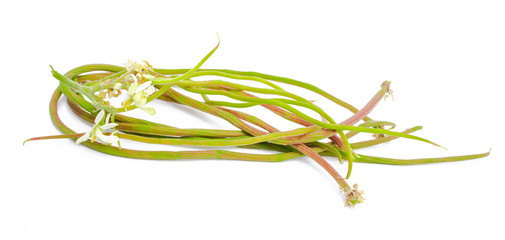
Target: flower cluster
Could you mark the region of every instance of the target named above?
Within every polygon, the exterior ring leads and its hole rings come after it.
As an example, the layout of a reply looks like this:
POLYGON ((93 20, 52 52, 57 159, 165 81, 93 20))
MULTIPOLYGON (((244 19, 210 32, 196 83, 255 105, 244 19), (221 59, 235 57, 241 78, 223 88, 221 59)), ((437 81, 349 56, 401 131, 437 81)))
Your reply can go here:
MULTIPOLYGON (((157 90, 150 80, 155 77, 149 73, 152 71, 152 66, 146 61, 140 64, 129 60, 125 65, 126 73, 112 82, 113 86, 106 89, 103 89, 97 92, 96 96, 102 100, 107 106, 110 106, 109 102, 105 101, 106 98, 111 98, 121 96, 121 90, 127 90, 127 98, 122 103, 122 107, 135 106, 153 116, 156 112, 154 108, 145 106, 149 96, 156 92, 157 90)), ((105 134, 104 131, 111 129, 117 126, 117 123, 109 123, 111 114, 109 112, 105 117, 105 111, 101 110, 96 116, 94 124, 89 131, 82 135, 75 143, 79 144, 89 139, 92 142, 97 141, 103 144, 110 145, 116 142, 119 146, 119 138, 115 135, 115 131, 105 134)))
POLYGON ((138 79, 142 80, 143 79, 152 79, 155 77, 148 73, 152 70, 152 67, 148 62, 144 60, 144 64, 139 63, 129 60, 125 63, 125 67, 126 71, 134 76, 138 79))
POLYGON ((115 143, 119 143, 119 138, 114 135, 115 131, 108 135, 104 135, 104 131, 111 129, 117 126, 117 123, 109 123, 110 118, 111 114, 107 114, 104 122, 105 111, 101 110, 97 115, 94 122, 95 123, 90 130, 77 139, 76 144, 79 144, 89 139, 92 143, 98 139, 99 142, 108 145, 115 143))
POLYGON ((132 102, 137 108, 138 108, 146 112, 151 115, 154 115, 156 112, 154 108, 145 106, 148 97, 155 92, 156 92, 156 88, 153 86, 151 81, 147 81, 139 85, 137 81, 131 83, 128 89, 128 97, 129 97, 124 103, 124 105, 131 105, 132 102))
POLYGON ((364 191, 362 190, 358 190, 358 185, 356 184, 354 184, 352 189, 350 189, 347 191, 345 191, 346 199, 346 206, 349 206, 354 207, 356 204, 361 203, 366 199, 363 197, 364 191))
POLYGON ((148 97, 152 94, 157 90, 152 84, 150 80, 155 77, 148 73, 152 70, 152 66, 146 61, 142 64, 138 63, 128 60, 125 66, 127 73, 125 80, 129 85, 128 90, 128 98, 121 104, 125 107, 133 104, 133 105, 153 116, 156 112, 154 108, 145 106, 148 97))

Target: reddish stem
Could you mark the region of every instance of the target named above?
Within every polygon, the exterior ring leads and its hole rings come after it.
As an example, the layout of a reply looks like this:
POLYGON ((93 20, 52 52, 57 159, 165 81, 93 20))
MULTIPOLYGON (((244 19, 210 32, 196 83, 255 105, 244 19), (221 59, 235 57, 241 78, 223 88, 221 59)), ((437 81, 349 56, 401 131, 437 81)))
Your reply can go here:
MULTIPOLYGON (((351 189, 345 180, 326 160, 316 152, 311 149, 311 148, 304 144, 292 144, 293 147, 311 158, 315 161, 327 171, 337 182, 343 191, 347 191, 351 189)), ((266 123, 265 123, 260 126, 269 132, 279 132, 279 130, 272 126, 266 123)), ((221 107, 218 108, 228 111, 234 115, 238 118, 246 120, 240 112, 221 107)), ((267 107, 272 105, 266 105, 267 107)), ((312 124, 308 125, 311 126, 312 124)))
POLYGON ((347 119, 340 123, 340 125, 353 125, 361 120, 369 114, 375 107, 385 95, 391 91, 389 88, 390 82, 386 81, 382 83, 381 87, 382 87, 380 91, 361 109, 353 115, 347 119))
MULTIPOLYGON (((277 106, 273 105, 265 104, 260 105, 262 106, 277 114, 278 115, 282 116, 294 122, 304 126, 310 126, 315 125, 303 119, 296 115, 277 106)), ((344 144, 341 138, 335 135, 334 135, 329 138, 331 141, 342 149, 346 149, 345 148, 344 144)), ((243 91, 242 93, 247 96, 252 97, 258 97, 254 95, 243 91)))

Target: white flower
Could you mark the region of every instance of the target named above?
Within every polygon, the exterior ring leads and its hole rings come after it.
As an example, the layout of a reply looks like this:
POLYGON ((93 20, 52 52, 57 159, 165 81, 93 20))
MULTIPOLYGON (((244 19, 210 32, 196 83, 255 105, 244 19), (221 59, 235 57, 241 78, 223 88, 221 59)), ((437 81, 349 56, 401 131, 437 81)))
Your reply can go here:
POLYGON ((128 90, 128 96, 133 100, 133 104, 137 107, 151 115, 154 115, 156 112, 154 108, 150 107, 145 107, 146 102, 148 97, 155 92, 156 92, 156 88, 153 86, 151 81, 147 81, 139 85, 135 82, 131 84, 128 90))
POLYGON ((125 68, 127 72, 131 73, 135 72, 136 67, 137 63, 133 61, 129 60, 128 60, 126 64, 125 62, 125 68))
POLYGON ((150 76, 149 71, 152 70, 152 66, 146 61, 144 61, 144 64, 140 64, 136 62, 129 60, 127 61, 129 62, 125 63, 125 68, 127 72, 132 74, 138 78, 139 79, 152 79, 155 77, 151 75, 150 76))
POLYGON ((78 139, 77 138, 76 144, 79 144, 89 139, 93 142, 97 139, 102 143, 107 145, 111 145, 113 143, 118 143, 119 141, 118 137, 114 135, 115 131, 109 135, 106 135, 102 132, 115 127, 119 124, 115 123, 109 123, 110 117, 110 113, 105 117, 105 121, 103 125, 100 125, 104 117, 106 111, 102 110, 97 114, 95 119, 95 123, 89 131, 84 134, 78 139))

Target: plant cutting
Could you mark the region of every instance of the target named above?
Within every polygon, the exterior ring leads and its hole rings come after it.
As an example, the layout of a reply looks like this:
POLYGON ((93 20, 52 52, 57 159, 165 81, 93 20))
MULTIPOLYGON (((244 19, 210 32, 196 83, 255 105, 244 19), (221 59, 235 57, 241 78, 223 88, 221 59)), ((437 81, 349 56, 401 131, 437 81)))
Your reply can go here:
POLYGON ((389 81, 384 81, 366 105, 359 109, 314 85, 289 78, 260 73, 222 69, 205 69, 201 68, 219 47, 219 43, 192 69, 167 69, 155 68, 146 61, 140 63, 129 61, 123 66, 103 64, 92 64, 79 66, 62 75, 51 66, 51 74, 60 82, 50 101, 50 115, 53 123, 62 134, 58 135, 32 138, 26 141, 48 139, 71 138, 78 144, 107 154, 129 158, 165 160, 200 159, 222 159, 269 162, 277 162, 304 156, 310 157, 333 177, 345 197, 345 205, 350 206, 363 202, 363 191, 355 184, 351 186, 347 181, 351 175, 354 162, 403 165, 458 161, 486 157, 490 152, 469 155, 435 158, 397 159, 359 154, 354 150, 381 144, 399 138, 405 138, 441 147, 435 142, 411 134, 422 128, 418 126, 401 131, 393 131, 395 124, 388 121, 374 120, 368 116, 378 103, 392 93, 389 81), (157 110, 149 103, 155 100, 183 105, 195 110, 221 118, 228 122, 231 128, 227 130, 206 128, 183 128, 127 116, 126 112, 138 109, 150 115, 155 115, 157 110), (313 92, 350 111, 350 115, 339 120, 305 97, 286 90, 284 86, 293 86, 313 92), (76 116, 90 123, 90 131, 77 133, 67 126, 58 116, 58 102, 62 95, 76 116), (180 151, 151 151, 123 148, 120 143, 123 138, 143 143, 156 144, 193 146, 194 150, 180 151), (275 122, 268 122, 249 111, 254 107, 260 107, 300 126, 289 130, 280 130, 275 122), (344 177, 327 161, 327 157, 335 157, 342 163, 346 160, 348 170, 344 177), (269 150, 262 153, 248 153, 223 149, 230 146, 251 149, 269 150), (350 142, 351 138, 361 133, 371 134, 371 140, 350 142), (111 99, 123 97, 120 105, 111 104, 111 99), (191 98, 189 93, 202 99, 191 98))

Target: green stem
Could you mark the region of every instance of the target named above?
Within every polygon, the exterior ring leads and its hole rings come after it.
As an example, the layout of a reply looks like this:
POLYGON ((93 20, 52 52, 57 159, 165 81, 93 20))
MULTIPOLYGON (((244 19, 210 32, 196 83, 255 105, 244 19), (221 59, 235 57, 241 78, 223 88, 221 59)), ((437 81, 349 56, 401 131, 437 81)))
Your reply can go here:
MULTIPOLYGON (((210 75, 217 76, 224 76, 237 79, 254 79, 258 81, 266 81, 268 80, 287 84, 300 87, 316 93, 324 97, 349 110, 354 113, 358 112, 359 110, 346 102, 339 99, 327 92, 309 83, 303 82, 289 78, 276 76, 272 75, 249 71, 240 71, 224 69, 201 69, 197 72, 197 76, 206 76, 210 75)), ((167 75, 170 74, 180 74, 188 70, 186 69, 155 69, 156 72, 167 75)), ((372 120, 365 116, 364 120, 372 120)))

